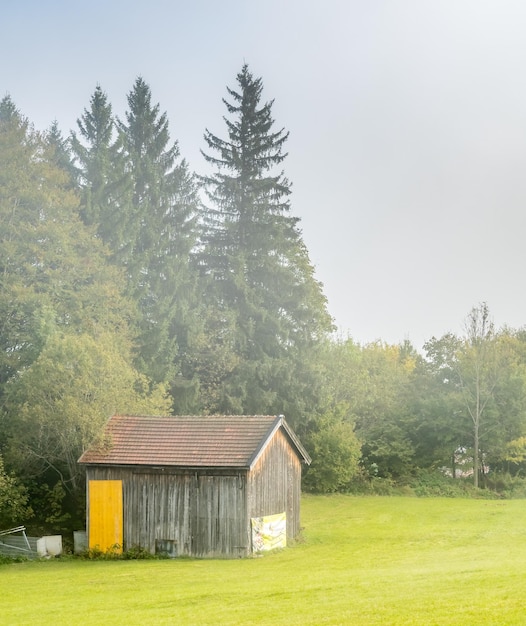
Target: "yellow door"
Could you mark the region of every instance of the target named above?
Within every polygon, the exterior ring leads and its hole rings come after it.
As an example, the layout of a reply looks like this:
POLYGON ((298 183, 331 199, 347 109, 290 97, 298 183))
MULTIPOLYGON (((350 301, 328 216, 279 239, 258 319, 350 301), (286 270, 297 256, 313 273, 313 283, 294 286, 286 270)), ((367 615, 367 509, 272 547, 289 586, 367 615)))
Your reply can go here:
POLYGON ((121 480, 90 480, 88 487, 89 517, 89 549, 97 548, 103 551, 112 550, 122 553, 123 537, 123 493, 121 480))

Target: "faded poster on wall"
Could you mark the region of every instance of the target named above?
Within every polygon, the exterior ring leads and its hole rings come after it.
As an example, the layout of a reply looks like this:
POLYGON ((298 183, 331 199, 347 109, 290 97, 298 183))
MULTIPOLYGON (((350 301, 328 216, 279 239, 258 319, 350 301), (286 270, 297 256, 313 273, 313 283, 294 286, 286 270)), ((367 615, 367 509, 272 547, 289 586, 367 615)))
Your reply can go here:
POLYGON ((252 552, 266 551, 278 548, 282 548, 286 547, 286 512, 262 517, 251 518, 252 538, 252 552))

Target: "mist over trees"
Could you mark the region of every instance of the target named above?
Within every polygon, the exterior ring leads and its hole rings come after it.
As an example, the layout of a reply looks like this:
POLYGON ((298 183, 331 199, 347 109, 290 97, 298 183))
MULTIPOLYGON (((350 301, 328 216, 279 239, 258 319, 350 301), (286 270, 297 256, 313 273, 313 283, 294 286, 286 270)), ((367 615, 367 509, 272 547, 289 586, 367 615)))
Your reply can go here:
POLYGON ((407 483, 423 475, 469 476, 476 487, 504 486, 516 489, 526 465, 526 332, 495 328, 487 304, 476 305, 467 317, 464 336, 431 337, 420 354, 409 343, 357 345, 351 338, 336 338, 328 305, 305 246, 285 169, 288 132, 272 119, 273 101, 263 99, 263 82, 244 65, 227 91, 223 127, 204 131, 203 152, 206 172, 192 172, 171 132, 169 121, 144 79, 139 76, 128 92, 127 109, 119 118, 99 84, 79 116, 76 128, 63 135, 56 120, 44 131, 36 130, 8 95, 0 103, 0 524, 30 523, 57 531, 83 523, 84 478, 75 461, 112 413, 191 414, 284 414, 312 454, 313 464, 305 473, 305 487, 313 491, 341 491, 407 483))

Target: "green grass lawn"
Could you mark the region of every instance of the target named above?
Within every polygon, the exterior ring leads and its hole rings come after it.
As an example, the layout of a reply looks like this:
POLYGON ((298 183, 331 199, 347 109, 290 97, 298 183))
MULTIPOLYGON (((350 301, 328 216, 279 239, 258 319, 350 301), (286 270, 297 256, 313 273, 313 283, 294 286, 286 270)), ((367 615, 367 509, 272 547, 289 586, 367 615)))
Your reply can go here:
POLYGON ((503 501, 332 496, 303 498, 302 506, 303 540, 283 551, 243 560, 84 561, 65 559, 0 566, 0 623, 7 626, 144 625, 335 625, 473 625, 490 624, 497 626, 526 624, 526 500, 503 501))

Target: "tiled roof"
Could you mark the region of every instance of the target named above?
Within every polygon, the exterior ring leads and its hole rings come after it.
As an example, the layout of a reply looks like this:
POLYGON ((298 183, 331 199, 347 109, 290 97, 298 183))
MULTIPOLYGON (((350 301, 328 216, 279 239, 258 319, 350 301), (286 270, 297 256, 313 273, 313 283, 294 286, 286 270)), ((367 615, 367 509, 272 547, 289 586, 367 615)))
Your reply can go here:
POLYGON ((308 455, 281 416, 234 416, 172 417, 114 415, 107 423, 101 439, 80 457, 79 464, 147 465, 195 467, 224 467, 249 468, 276 429, 283 427, 302 460, 310 462, 308 455))

